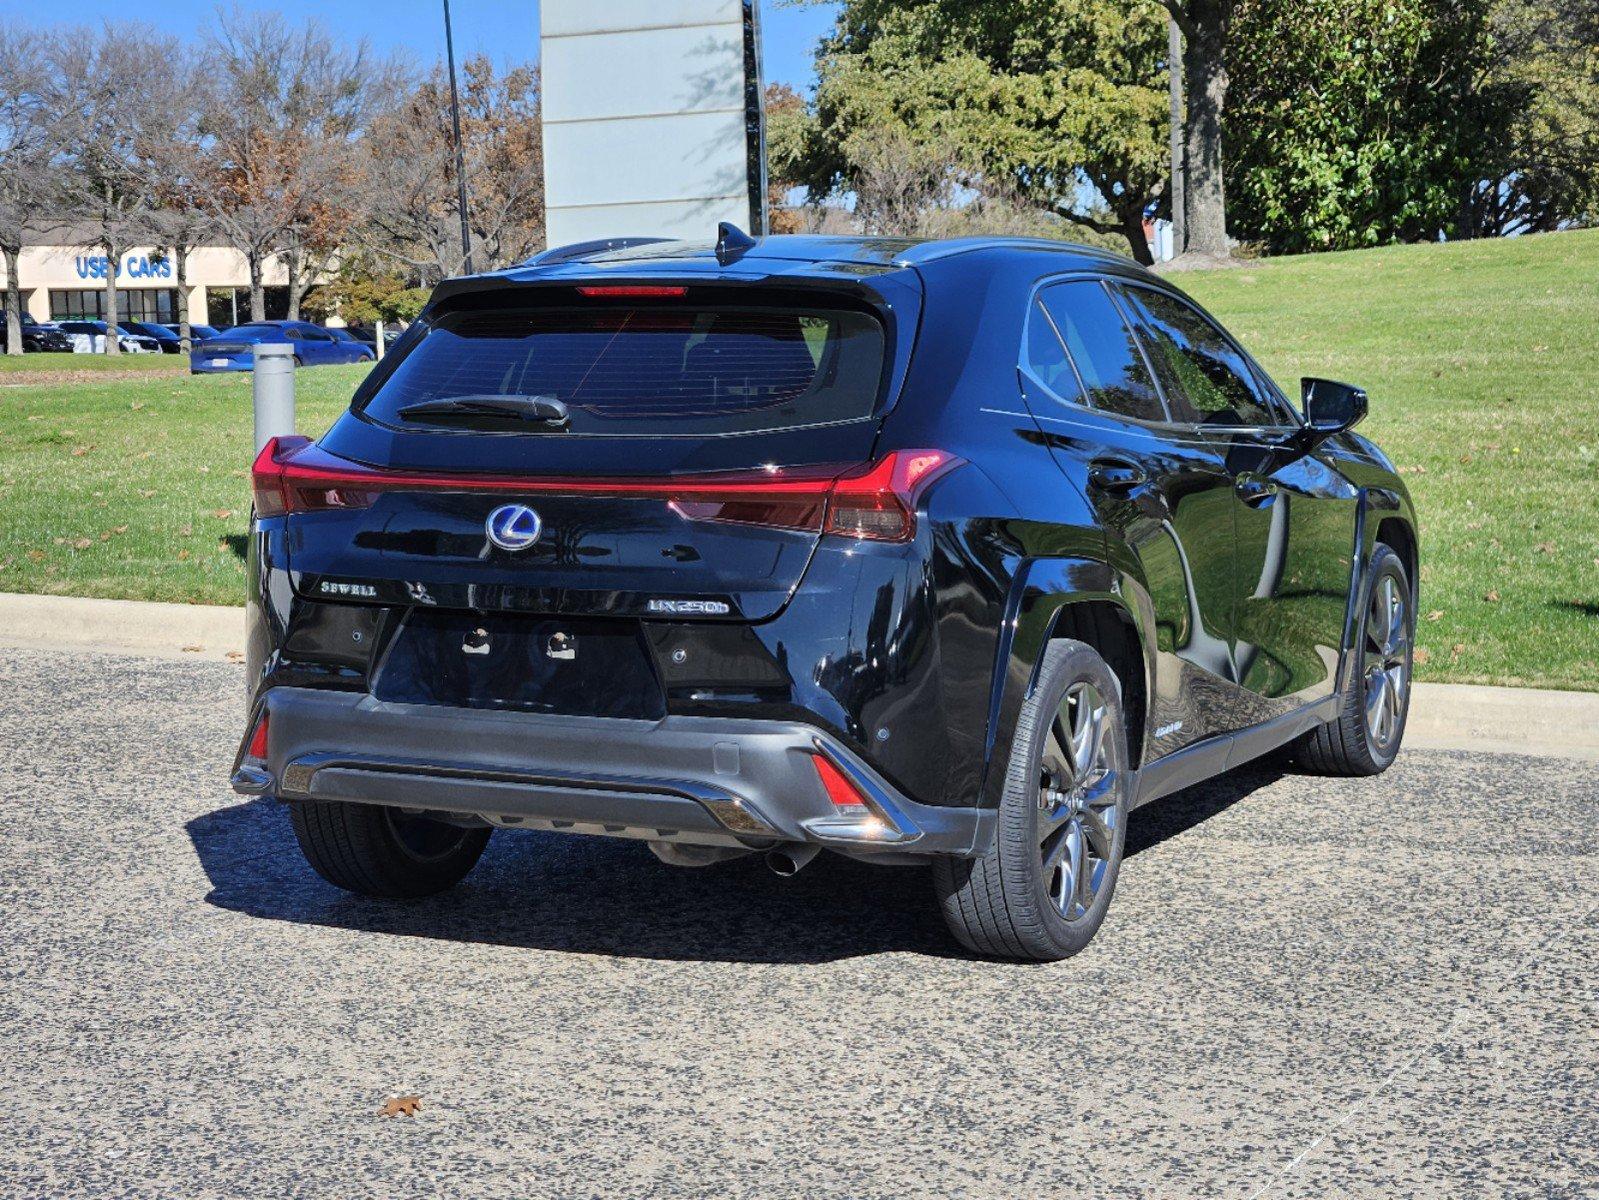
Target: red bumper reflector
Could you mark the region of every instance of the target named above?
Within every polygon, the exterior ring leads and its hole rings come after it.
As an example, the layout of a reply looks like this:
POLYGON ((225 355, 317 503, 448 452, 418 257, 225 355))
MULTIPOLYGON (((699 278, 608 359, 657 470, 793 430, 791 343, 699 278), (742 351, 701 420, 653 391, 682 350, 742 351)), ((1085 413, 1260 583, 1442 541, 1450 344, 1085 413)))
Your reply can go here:
POLYGON ((813 766, 834 808, 853 812, 867 809, 866 801, 856 787, 831 760, 821 754, 812 754, 813 766))
POLYGON ((269 714, 263 713, 252 734, 247 751, 247 757, 265 762, 267 755, 269 714))

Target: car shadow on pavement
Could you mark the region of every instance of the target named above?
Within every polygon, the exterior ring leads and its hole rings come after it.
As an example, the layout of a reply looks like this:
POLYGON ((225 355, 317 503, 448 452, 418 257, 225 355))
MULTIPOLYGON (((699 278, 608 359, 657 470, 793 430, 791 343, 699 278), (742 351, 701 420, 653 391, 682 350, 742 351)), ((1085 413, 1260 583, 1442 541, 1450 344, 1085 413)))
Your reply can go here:
POLYGON ((1253 762, 1142 807, 1133 813, 1128 825, 1124 854, 1131 857, 1193 829, 1257 791, 1282 778, 1287 772, 1269 758, 1253 762))
MULTIPOLYGON (((970 958, 945 931, 927 869, 869 865, 826 853, 796 876, 785 880, 769 872, 758 855, 699 870, 670 867, 658 862, 641 842, 529 831, 498 831, 472 875, 450 892, 413 902, 376 901, 344 893, 315 876, 298 852, 286 807, 273 800, 253 800, 215 810, 188 822, 186 829, 212 887, 206 902, 255 917, 329 927, 502 946, 658 959, 774 963, 814 963, 896 951, 948 958, 970 958)), ((1136 811, 1129 823, 1127 854, 1135 854, 1183 833, 1278 777, 1280 773, 1246 768, 1136 811)))

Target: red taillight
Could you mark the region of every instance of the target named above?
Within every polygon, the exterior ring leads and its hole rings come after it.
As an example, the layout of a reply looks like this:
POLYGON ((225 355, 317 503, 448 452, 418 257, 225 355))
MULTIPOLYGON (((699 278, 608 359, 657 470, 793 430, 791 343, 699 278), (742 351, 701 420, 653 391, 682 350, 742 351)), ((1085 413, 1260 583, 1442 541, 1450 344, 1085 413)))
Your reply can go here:
POLYGON ((602 286, 579 286, 576 290, 583 296, 593 298, 674 298, 686 296, 687 287, 681 286, 640 285, 606 285, 602 286))
POLYGON ((871 540, 908 541, 914 534, 916 497, 933 479, 959 462, 954 456, 939 450, 893 451, 862 474, 839 479, 833 486, 824 532, 871 540))
POLYGON ((247 757, 265 762, 267 755, 269 714, 263 713, 252 734, 247 751, 247 757))
POLYGON ((813 766, 833 806, 852 816, 867 809, 865 798, 832 761, 821 754, 812 754, 813 766))
POLYGON ((921 489, 960 461, 946 452, 935 450, 894 451, 871 465, 854 468, 816 466, 659 479, 528 477, 393 471, 364 466, 326 453, 301 436, 269 440, 251 470, 257 516, 272 517, 293 513, 369 507, 379 494, 390 491, 434 491, 605 496, 609 498, 666 500, 685 519, 758 525, 884 541, 905 541, 913 537, 915 505, 921 489))

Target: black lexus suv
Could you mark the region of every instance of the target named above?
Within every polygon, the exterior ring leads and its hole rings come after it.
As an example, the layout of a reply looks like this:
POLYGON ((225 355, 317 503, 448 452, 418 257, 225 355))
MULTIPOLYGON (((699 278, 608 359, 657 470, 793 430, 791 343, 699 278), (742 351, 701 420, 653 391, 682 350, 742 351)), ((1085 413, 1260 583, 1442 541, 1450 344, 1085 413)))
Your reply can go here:
POLYGON ((1297 411, 1235 339, 1171 283, 1111 254, 1071 244, 1004 239, 750 238, 727 225, 714 244, 628 240, 553 250, 510 270, 446 281, 323 438, 278 437, 255 462, 248 652, 251 706, 232 781, 239 792, 283 799, 308 862, 331 884, 375 897, 417 898, 461 881, 495 829, 557 830, 642 840, 664 863, 699 867, 754 852, 788 875, 824 849, 875 862, 925 865, 954 937, 980 954, 1047 961, 1076 953, 1100 926, 1115 887, 1131 809, 1281 747, 1312 772, 1373 775, 1394 761, 1407 719, 1417 568, 1415 513, 1402 481, 1376 446, 1351 431, 1367 409, 1361 390, 1307 378, 1297 411))

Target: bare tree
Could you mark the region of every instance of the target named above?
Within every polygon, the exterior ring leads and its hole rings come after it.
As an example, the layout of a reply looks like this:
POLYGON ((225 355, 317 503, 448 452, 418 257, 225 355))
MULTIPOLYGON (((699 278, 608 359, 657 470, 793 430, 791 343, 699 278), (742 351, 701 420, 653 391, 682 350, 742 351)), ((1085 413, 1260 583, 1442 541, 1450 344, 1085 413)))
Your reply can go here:
POLYGON ((30 226, 36 226, 40 213, 53 210, 59 202, 59 173, 56 160, 60 147, 60 130, 50 98, 48 39, 29 30, 0 25, 0 248, 6 268, 6 347, 10 354, 22 354, 19 260, 30 226))
POLYGON ((90 231, 105 254, 104 284, 107 355, 118 354, 118 271, 122 256, 130 248, 155 236, 154 209, 159 182, 148 169, 150 146, 171 139, 173 126, 181 121, 185 102, 176 73, 148 70, 151 62, 182 61, 182 47, 177 41, 136 26, 120 25, 99 30, 72 29, 54 43, 53 66, 59 90, 57 115, 65 136, 65 163, 69 211, 90 231))
POLYGON ((190 310, 188 266, 190 251, 216 238, 215 222, 202 203, 205 156, 200 126, 206 88, 199 64, 192 55, 185 54, 164 63, 169 82, 166 89, 172 119, 152 126, 133 148, 139 165, 156 182, 148 228, 158 249, 172 259, 178 300, 177 311, 181 347, 185 353, 191 349, 194 317, 190 310))
POLYGON ((205 55, 214 82, 201 115, 208 155, 203 204, 221 236, 245 256, 250 274, 250 319, 264 319, 263 271, 268 260, 292 246, 327 204, 330 181, 338 178, 381 94, 382 69, 370 57, 364 42, 347 50, 314 22, 291 28, 277 13, 225 13, 205 55))
MULTIPOLYGON (((365 226, 368 248, 429 283, 461 271, 463 263, 447 81, 440 66, 412 87, 406 102, 376 122, 368 143, 371 210, 365 226)), ((486 55, 465 61, 461 93, 463 154, 470 183, 469 221, 475 249, 489 265, 515 262, 543 247, 545 236, 541 120, 537 71, 519 66, 500 75, 486 55)))

